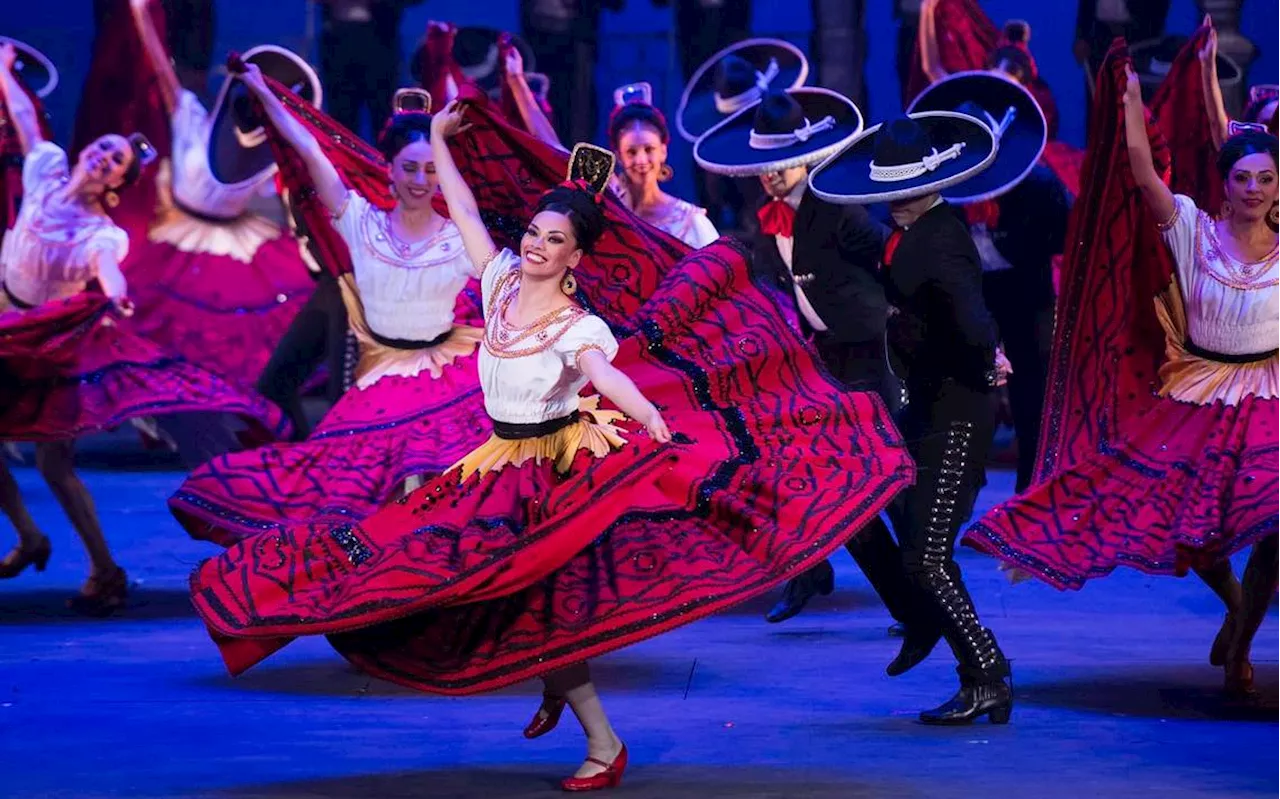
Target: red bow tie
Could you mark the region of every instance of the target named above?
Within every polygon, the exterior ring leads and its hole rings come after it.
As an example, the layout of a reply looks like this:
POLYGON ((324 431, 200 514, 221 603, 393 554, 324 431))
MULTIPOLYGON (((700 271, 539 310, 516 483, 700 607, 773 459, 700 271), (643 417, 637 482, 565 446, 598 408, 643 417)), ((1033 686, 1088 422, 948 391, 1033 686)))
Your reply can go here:
POLYGON ((759 208, 758 215, 761 232, 765 235, 775 235, 789 237, 793 237, 794 225, 796 211, 782 199, 776 199, 759 208))
POLYGON ((891 265, 894 255, 904 232, 899 228, 895 228, 891 233, 885 244, 882 259, 882 264, 883 268, 887 268, 891 265))

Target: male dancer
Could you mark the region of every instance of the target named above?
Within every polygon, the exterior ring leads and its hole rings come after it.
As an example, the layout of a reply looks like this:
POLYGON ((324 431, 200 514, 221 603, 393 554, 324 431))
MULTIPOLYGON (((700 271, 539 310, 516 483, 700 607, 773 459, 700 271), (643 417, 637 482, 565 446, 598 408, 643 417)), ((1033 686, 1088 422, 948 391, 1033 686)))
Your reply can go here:
MULTIPOLYGON (((877 392, 892 412, 901 403, 901 389, 887 362, 884 343, 888 306, 876 273, 886 231, 862 207, 827 204, 807 190, 809 166, 830 151, 798 140, 790 147, 752 151, 748 142, 771 130, 792 131, 847 106, 846 117, 858 114, 852 102, 825 89, 800 89, 768 92, 754 110, 741 113, 751 124, 718 129, 708 134, 709 147, 698 146, 699 161, 709 172, 736 176, 757 175, 767 195, 757 212, 760 228, 753 247, 753 267, 757 274, 779 287, 795 305, 801 326, 831 374, 851 391, 877 392), (725 153, 708 163, 710 149, 725 153)), ((878 517, 849 541, 847 547, 896 621, 908 625, 914 620, 910 603, 913 592, 901 564, 896 546, 884 522, 878 517)), ((830 594, 834 586, 834 570, 827 561, 788 582, 781 599, 765 618, 778 623, 798 614, 814 594, 830 594)))
POLYGON ((923 660, 944 637, 959 661, 960 690, 949 702, 919 715, 926 724, 966 724, 986 714, 995 723, 1007 723, 1012 709, 1009 665, 990 631, 981 626, 953 555, 954 543, 984 481, 984 463, 994 427, 991 391, 1008 373, 1008 364, 998 357, 996 327, 983 301, 981 260, 963 218, 938 194, 942 189, 978 175, 995 159, 996 144, 991 129, 971 117, 926 113, 885 123, 872 135, 861 138, 811 177, 811 190, 829 200, 858 204, 888 201, 895 228, 884 246, 882 280, 889 303, 896 309, 888 323, 889 346, 905 372, 908 402, 898 421, 917 467, 917 483, 905 491, 892 515, 904 565, 919 602, 932 613, 934 625, 909 624, 901 654, 891 667, 898 674, 923 660))

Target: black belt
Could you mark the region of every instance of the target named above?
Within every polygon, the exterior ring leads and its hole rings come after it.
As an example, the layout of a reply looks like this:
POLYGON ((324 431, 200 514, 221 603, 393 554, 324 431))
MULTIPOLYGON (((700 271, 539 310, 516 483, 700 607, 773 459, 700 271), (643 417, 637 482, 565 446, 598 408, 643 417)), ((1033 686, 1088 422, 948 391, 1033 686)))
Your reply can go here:
POLYGON ((188 216, 209 224, 218 225, 222 226, 232 224, 241 218, 244 214, 228 217, 219 217, 193 209, 178 201, 175 195, 172 199, 172 203, 176 209, 188 216))
POLYGON ((38 306, 28 303, 22 300, 12 293, 7 284, 0 284, 3 289, 4 294, 13 306, 20 310, 30 310, 38 306))
POLYGON ((420 341, 389 338, 381 336, 370 328, 369 332, 372 339, 383 346, 399 350, 420 350, 438 346, 448 339, 452 331, 448 330, 436 337, 428 341, 420 341))
POLYGON ((506 440, 520 440, 537 438, 553 434, 577 422, 581 416, 577 410, 569 415, 536 423, 512 423, 504 422, 491 418, 495 437, 506 440))
POLYGON ((1276 349, 1258 353, 1228 354, 1215 352, 1199 347, 1187 338, 1184 344, 1187 352, 1201 359, 1228 364, 1246 364, 1264 361, 1276 356, 1280 350, 1276 349))

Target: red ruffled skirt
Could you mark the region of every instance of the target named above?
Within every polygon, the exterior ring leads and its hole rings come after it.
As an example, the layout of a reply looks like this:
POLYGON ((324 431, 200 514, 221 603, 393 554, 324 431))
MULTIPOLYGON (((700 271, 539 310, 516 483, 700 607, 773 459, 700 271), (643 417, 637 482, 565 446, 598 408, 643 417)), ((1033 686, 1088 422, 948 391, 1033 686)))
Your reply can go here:
MULTIPOLYGON (((453 695, 486 691, 620 648, 749 599, 827 557, 914 479, 914 468, 882 402, 871 394, 841 393, 823 374, 773 301, 751 283, 744 255, 726 241, 694 253, 674 269, 639 314, 638 333, 624 339, 615 363, 659 406, 677 439, 658 446, 633 424, 620 423, 626 442, 601 456, 578 446, 461 479, 454 469, 360 523, 345 525, 307 524, 254 536, 202 565, 192 576, 192 597, 233 673, 248 668, 299 634, 326 634, 338 651, 370 674, 422 690, 453 695), (562 473, 551 455, 575 453, 562 473)), ((543 451, 544 439, 534 439, 529 451, 543 451)))
POLYGON ((995 508, 968 531, 965 542, 1061 589, 1080 589, 1088 579, 1104 576, 1123 565, 1152 574, 1184 576, 1189 569, 1214 562, 1275 533, 1280 525, 1278 472, 1277 399, 1260 399, 1251 395, 1235 406, 1218 402, 1202 405, 1165 398, 1158 399, 1127 439, 1111 442, 1093 456, 1058 473, 1018 497, 995 508))
MULTIPOLYGON (((253 247, 232 240, 230 248, 246 252, 253 249, 251 261, 211 251, 210 239, 227 238, 230 230, 246 225, 240 221, 220 225, 191 218, 172 208, 168 213, 183 225, 182 235, 172 235, 182 246, 164 241, 135 241, 123 268, 137 310, 128 323, 130 329, 158 343, 168 351, 248 386, 254 386, 274 349, 315 286, 303 261, 297 241, 284 232, 253 247)), ((255 224, 269 224, 254 217, 255 224)))
POLYGON ((275 439, 287 433, 289 424, 274 405, 213 373, 165 353, 158 345, 122 328, 109 300, 99 295, 85 293, 27 311, 0 313, 0 440, 59 441, 117 427, 130 419, 186 412, 229 413, 249 424, 251 437, 275 439))

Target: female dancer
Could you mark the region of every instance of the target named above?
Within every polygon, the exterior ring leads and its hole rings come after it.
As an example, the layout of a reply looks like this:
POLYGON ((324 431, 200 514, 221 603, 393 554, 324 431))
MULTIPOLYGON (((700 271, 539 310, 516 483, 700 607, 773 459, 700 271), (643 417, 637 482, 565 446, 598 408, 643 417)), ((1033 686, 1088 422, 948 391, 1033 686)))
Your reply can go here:
MULTIPOLYGON (((194 471, 170 501, 171 509, 193 536, 228 545, 248 535, 303 520, 364 518, 423 476, 438 474, 485 439, 490 429, 481 407, 475 357, 480 328, 455 321, 455 307, 465 315, 470 298, 463 293, 475 272, 456 225, 431 207, 437 186, 434 149, 430 140, 429 96, 419 90, 397 93, 397 105, 415 100, 426 110, 410 111, 398 108, 378 141, 384 161, 373 154, 394 198, 389 208, 377 207, 357 191, 350 190, 314 135, 268 87, 258 67, 248 63, 241 78, 261 104, 269 123, 305 167, 306 185, 289 186, 292 194, 314 196, 323 206, 350 259, 351 269, 339 279, 349 324, 360 346, 353 388, 344 394, 305 441, 222 455, 194 471)), ((348 131, 321 132, 316 133, 356 140, 348 131)), ((479 313, 471 310, 469 318, 479 323, 479 313)))
MULTIPOLYGON (((652 103, 652 86, 642 82, 621 87, 615 91, 615 107, 610 116, 608 127, 610 145, 622 170, 613 183, 614 191, 629 209, 646 222, 674 236, 695 249, 715 241, 720 236, 703 209, 668 194, 661 189, 660 183, 670 179, 672 174, 667 158, 670 135, 665 116, 652 103)), ((549 121, 526 83, 519 49, 508 48, 505 62, 511 93, 528 129, 550 144, 562 147, 549 121)))
MULTIPOLYGON (((252 387, 294 315, 303 306, 314 285, 294 239, 279 224, 254 210, 260 196, 270 195, 275 172, 264 144, 253 143, 254 131, 237 129, 234 156, 227 156, 216 142, 215 116, 208 113, 194 93, 183 89, 148 9, 154 0, 129 0, 133 19, 147 56, 157 76, 160 95, 172 127, 171 180, 160 179, 161 211, 150 227, 147 243, 137 246, 126 271, 132 276, 138 310, 132 324, 135 329, 180 355, 252 387), (212 169, 218 160, 255 160, 254 148, 262 150, 260 167, 224 171, 225 183, 212 169)), ((319 104, 318 82, 299 58, 293 66, 311 99, 319 104)), ((224 115, 236 117, 230 91, 223 89, 224 115)), ((274 50, 263 56, 282 61, 293 54, 274 50)), ((270 213, 279 214, 278 200, 270 213)))
MULTIPOLYGON (((357 525, 310 524, 254 537, 202 566, 192 578, 193 599, 234 673, 248 668, 299 634, 328 634, 334 646, 367 673, 429 692, 471 694, 541 675, 547 695, 526 736, 549 733, 567 702, 587 732, 588 760, 563 786, 572 791, 617 785, 628 760, 590 681, 586 660, 758 595, 786 575, 826 557, 912 479, 912 467, 878 397, 834 391, 769 295, 751 283, 744 253, 730 241, 713 244, 676 263, 639 309, 601 302, 613 277, 574 274, 601 235, 617 235, 633 218, 602 192, 613 170, 609 153, 583 144, 574 149, 569 182, 542 195, 520 239, 519 254, 497 247, 446 140, 464 128, 458 106, 434 118, 432 143, 442 192, 482 278, 486 326, 479 371, 495 434, 451 470, 357 525), (595 398, 578 397, 588 381, 620 410, 602 409, 595 398), (619 343, 608 325, 635 329, 619 343)), ((640 250, 629 259, 638 272, 626 285, 653 287, 661 253, 640 250)), ((477 107, 477 135, 488 111, 477 107)), ((453 148, 468 154, 471 142, 461 140, 453 148)))
MULTIPOLYGON (((91 576, 69 605, 78 612, 105 616, 124 604, 127 578, 109 551, 90 494, 73 469, 73 441, 78 435, 115 426, 128 419, 163 411, 230 410, 254 420, 270 420, 267 404, 243 398, 209 374, 183 363, 173 364, 144 342, 119 330, 109 309, 112 304, 126 317, 132 308, 119 266, 128 249, 128 237, 105 213, 111 199, 137 180, 152 150, 144 138, 107 135, 89 145, 71 167, 65 152, 44 138, 32 102, 13 77, 14 48, 0 43, 0 94, 25 156, 23 171, 24 205, 0 252, 0 440, 35 440, 37 466, 84 543, 91 562, 91 576), (109 302, 82 293, 95 280, 109 302)), ((32 565, 42 572, 51 554, 50 540, 37 529, 4 462, 0 458, 0 507, 18 530, 20 542, 0 563, 0 578, 13 578, 32 565)))
MULTIPOLYGON (((1277 209, 1276 138, 1254 130, 1227 139, 1218 160, 1227 202, 1216 221, 1164 185, 1153 160, 1138 81, 1127 62, 1113 51, 1099 81, 1097 134, 1086 168, 1087 202, 1078 224, 1098 224, 1098 237, 1068 256, 1071 290, 1060 305, 1055 361, 1064 364, 1052 377, 1046 418, 1057 418, 1042 437, 1040 478, 1031 491, 993 510, 970 530, 968 542, 1060 588, 1075 588, 1124 564, 1155 574, 1185 574, 1190 568, 1215 568, 1233 552, 1274 534, 1277 526, 1277 320, 1277 235, 1267 220, 1277 209), (1157 222, 1174 264, 1149 237, 1157 222), (1124 149, 1106 150, 1108 132, 1124 136, 1124 149), (1155 294, 1155 316, 1134 295, 1155 294), (1136 187, 1146 207, 1127 205, 1136 187), (1116 118, 1117 95, 1123 92, 1123 121, 1116 118), (1157 380, 1154 397, 1146 383, 1157 380)), ((1225 656, 1227 689, 1247 692, 1253 679, 1247 647, 1261 615, 1234 624, 1225 656)))

